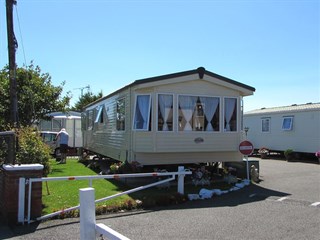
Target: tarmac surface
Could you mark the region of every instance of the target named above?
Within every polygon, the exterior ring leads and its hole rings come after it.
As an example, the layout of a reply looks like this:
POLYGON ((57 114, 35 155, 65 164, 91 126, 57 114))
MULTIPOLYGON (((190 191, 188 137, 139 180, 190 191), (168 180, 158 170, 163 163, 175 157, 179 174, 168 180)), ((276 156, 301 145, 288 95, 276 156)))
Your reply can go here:
MULTIPOLYGON (((209 199, 190 201, 182 204, 148 210, 141 210, 102 215, 97 216, 96 223, 103 223, 131 239, 175 239, 247 239, 299 239, 318 240, 320 235, 320 165, 298 162, 289 163, 285 161, 267 159, 260 161, 260 176, 262 181, 258 184, 253 184, 237 191, 209 199)), ((50 239, 80 239, 80 228, 79 217, 60 220, 52 220, 11 228, 7 226, 0 226, 0 239, 19 239, 23 240, 50 239)))

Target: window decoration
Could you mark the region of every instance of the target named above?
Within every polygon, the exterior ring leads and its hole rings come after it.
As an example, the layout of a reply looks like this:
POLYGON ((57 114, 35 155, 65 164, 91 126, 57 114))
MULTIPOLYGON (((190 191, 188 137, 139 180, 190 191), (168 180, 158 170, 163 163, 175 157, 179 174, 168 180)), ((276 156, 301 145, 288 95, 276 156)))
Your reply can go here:
POLYGON ((150 95, 137 95, 136 100, 133 125, 134 123, 133 129, 138 130, 149 130, 150 122, 150 99, 151 101, 150 95))
POLYGON ((158 97, 158 131, 172 131, 173 129, 173 95, 167 94, 159 94, 158 97))
POLYGON ((237 130, 237 99, 235 98, 225 98, 224 101, 224 127, 225 131, 230 132, 238 131, 237 130))

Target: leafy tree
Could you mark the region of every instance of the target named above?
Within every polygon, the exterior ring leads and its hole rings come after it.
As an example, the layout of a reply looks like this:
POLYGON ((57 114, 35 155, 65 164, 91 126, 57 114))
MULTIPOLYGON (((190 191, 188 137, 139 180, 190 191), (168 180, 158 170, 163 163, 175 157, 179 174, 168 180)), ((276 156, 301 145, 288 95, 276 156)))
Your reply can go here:
MULTIPOLYGON (((63 97, 61 96, 65 82, 58 86, 52 86, 51 77, 48 73, 41 73, 41 70, 39 66, 34 66, 32 61, 30 65, 23 68, 17 68, 16 73, 18 107, 19 124, 23 126, 29 126, 38 120, 44 118, 46 113, 57 111, 65 111, 69 104, 70 98, 69 93, 63 97)), ((10 89, 9 70, 7 65, 0 72, 0 130, 7 129, 10 121, 10 89)))
POLYGON ((75 104, 73 108, 71 108, 71 110, 76 111, 82 111, 86 105, 87 105, 97 100, 103 96, 103 94, 101 90, 98 94, 94 94, 90 91, 86 92, 88 93, 83 94, 75 104))
POLYGON ((43 172, 44 176, 47 176, 50 170, 49 159, 51 158, 50 154, 50 150, 49 146, 44 143, 41 138, 40 135, 33 131, 34 129, 31 127, 23 127, 17 130, 17 138, 19 143, 19 147, 16 156, 16 162, 22 164, 28 164, 39 163, 44 166, 43 172))

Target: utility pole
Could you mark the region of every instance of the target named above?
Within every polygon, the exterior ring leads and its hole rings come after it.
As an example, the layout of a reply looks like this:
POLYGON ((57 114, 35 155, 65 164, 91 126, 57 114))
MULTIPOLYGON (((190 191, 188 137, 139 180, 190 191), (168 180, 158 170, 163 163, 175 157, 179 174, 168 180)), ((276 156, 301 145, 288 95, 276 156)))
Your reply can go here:
POLYGON ((79 88, 74 89, 77 90, 81 90, 81 97, 83 97, 83 90, 86 89, 90 90, 90 85, 87 85, 87 86, 79 88))
POLYGON ((13 5, 17 4, 16 3, 16 0, 6 0, 6 13, 7 27, 8 49, 9 68, 10 90, 10 112, 11 112, 10 116, 11 122, 10 120, 11 125, 15 128, 18 127, 18 114, 17 93, 16 72, 16 61, 15 57, 16 49, 18 46, 14 33, 13 20, 13 5))

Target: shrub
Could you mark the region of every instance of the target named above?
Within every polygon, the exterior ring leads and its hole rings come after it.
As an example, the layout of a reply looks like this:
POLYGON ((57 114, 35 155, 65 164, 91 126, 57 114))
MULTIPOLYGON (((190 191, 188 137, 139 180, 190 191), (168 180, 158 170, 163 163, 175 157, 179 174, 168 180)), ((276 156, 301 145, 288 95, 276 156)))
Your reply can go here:
POLYGON ((292 160, 293 159, 293 155, 294 153, 293 149, 288 149, 284 151, 284 155, 287 160, 292 160))
POLYGON ((43 176, 47 176, 50 170, 49 160, 50 158, 50 150, 49 146, 44 143, 39 135, 30 127, 22 127, 17 131, 18 143, 19 146, 16 155, 16 162, 22 164, 27 164, 38 163, 44 165, 43 176))

